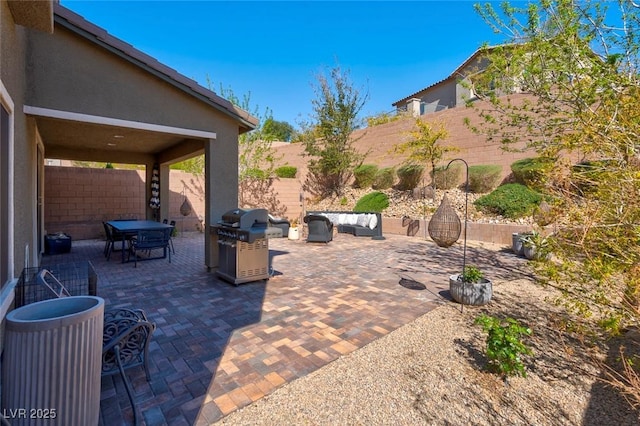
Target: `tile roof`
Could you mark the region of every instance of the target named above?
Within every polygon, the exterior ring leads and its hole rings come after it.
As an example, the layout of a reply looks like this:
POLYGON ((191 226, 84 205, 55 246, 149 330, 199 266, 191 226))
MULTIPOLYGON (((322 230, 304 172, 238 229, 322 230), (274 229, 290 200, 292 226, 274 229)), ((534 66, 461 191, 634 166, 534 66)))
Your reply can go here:
POLYGON ((495 49, 495 48, 499 46, 488 46, 479 48, 460 65, 447 77, 432 84, 420 90, 391 104, 396 107, 400 104, 404 104, 408 100, 415 97, 421 93, 444 82, 454 78, 458 76, 464 68, 472 62, 476 57, 480 56, 481 53, 495 49))

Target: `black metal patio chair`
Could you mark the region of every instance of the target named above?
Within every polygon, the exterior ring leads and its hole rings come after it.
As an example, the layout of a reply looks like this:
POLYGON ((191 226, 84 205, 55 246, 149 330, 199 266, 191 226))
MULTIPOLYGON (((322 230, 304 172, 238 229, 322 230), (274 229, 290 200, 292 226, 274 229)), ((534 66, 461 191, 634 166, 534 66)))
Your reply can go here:
POLYGON ((129 257, 133 254, 135 267, 137 267, 138 255, 140 251, 146 251, 149 256, 139 260, 146 260, 162 258, 166 258, 168 254, 170 264, 171 262, 170 238, 174 228, 173 227, 160 230, 142 230, 138 231, 136 238, 130 241, 129 257), (163 249, 163 256, 150 257, 151 251, 155 249, 163 249))
POLYGON ((102 376, 120 374, 132 407, 134 418, 134 424, 139 424, 138 410, 134 398, 133 389, 125 371, 133 367, 142 366, 145 372, 147 381, 151 380, 148 368, 148 349, 151 337, 156 327, 154 323, 149 322, 144 311, 122 308, 105 311, 104 320, 102 361, 102 376))

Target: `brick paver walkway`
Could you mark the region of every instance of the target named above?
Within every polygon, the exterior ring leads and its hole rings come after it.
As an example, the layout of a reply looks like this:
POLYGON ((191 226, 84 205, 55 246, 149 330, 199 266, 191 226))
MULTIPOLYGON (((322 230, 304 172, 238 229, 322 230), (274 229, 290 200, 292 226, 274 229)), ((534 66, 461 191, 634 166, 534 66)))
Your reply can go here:
MULTIPOLYGON (((150 348, 151 381, 147 382, 142 368, 128 371, 144 421, 148 425, 185 425, 213 423, 233 411, 269 394, 282 385, 306 375, 417 318, 441 303, 448 303, 448 276, 461 270, 462 247, 443 249, 430 242, 392 235, 381 241, 341 234, 328 244, 317 244, 281 239, 270 239, 270 252, 274 275, 268 282, 261 281, 233 286, 219 279, 204 266, 204 234, 184 234, 174 239, 175 252, 171 263, 164 259, 123 265, 117 252, 108 263, 102 255, 104 243, 96 240, 74 241, 72 253, 45 257, 42 263, 51 264, 90 259, 99 275, 98 295, 105 299, 107 307, 130 307, 144 309, 151 321, 157 324, 150 348)), ((103 378, 101 398, 101 425, 132 424, 132 411, 119 375, 103 378)), ((523 262, 510 253, 478 248, 468 248, 467 262, 480 265, 494 279, 503 279, 521 272, 523 262)))

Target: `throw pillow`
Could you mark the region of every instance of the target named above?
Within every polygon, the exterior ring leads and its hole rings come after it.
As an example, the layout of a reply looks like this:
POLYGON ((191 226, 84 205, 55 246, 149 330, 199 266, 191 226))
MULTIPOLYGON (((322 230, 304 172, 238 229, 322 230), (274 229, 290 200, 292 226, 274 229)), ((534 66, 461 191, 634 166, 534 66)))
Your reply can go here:
POLYGON ((369 228, 373 231, 376 227, 378 223, 377 215, 373 214, 370 215, 369 228))
POLYGON ((357 216, 357 220, 356 224, 359 226, 366 227, 368 227, 370 220, 370 218, 368 214, 358 214, 357 216))

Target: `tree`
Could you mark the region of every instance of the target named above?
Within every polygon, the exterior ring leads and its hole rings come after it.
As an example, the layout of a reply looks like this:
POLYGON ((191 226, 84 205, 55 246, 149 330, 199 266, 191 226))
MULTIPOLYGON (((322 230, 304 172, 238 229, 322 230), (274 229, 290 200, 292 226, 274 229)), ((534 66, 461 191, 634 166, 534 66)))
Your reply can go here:
MULTIPOLYGON (((628 327, 638 328, 640 317, 640 77, 639 71, 640 17, 638 6, 626 1, 614 2, 547 0, 519 9, 505 2, 500 11, 488 5, 475 7, 490 26, 508 37, 504 46, 487 53, 490 64, 477 82, 479 97, 489 102, 490 109, 475 104, 482 120, 474 129, 500 141, 506 149, 533 150, 540 156, 554 160, 545 172, 544 190, 554 205, 556 231, 550 238, 556 260, 541 262, 538 272, 545 281, 560 288, 564 296, 561 302, 572 311, 593 319, 612 334, 628 327), (612 13, 608 6, 617 6, 612 13)), ((630 380, 632 390, 625 389, 640 403, 640 396, 637 381, 630 380)))
MULTIPOLYGON (((445 146, 438 143, 448 137, 448 133, 443 122, 431 123, 418 117, 415 122, 415 128, 409 134, 408 140, 394 146, 394 152, 402 154, 409 153, 407 160, 408 163, 415 163, 422 164, 428 162, 431 166, 432 172, 435 173, 436 165, 438 161, 442 160, 445 155, 451 152, 457 152, 458 148, 451 146, 445 146)), ((432 180, 432 185, 435 190, 435 180, 432 180)))
POLYGON ((287 122, 274 120, 270 115, 265 120, 262 126, 261 132, 262 134, 262 138, 269 141, 281 141, 290 142, 295 133, 293 126, 287 122))
MULTIPOLYGON (((263 125, 252 131, 239 135, 239 157, 238 162, 239 196, 238 204, 242 207, 258 207, 267 208, 271 211, 284 214, 284 207, 278 200, 270 181, 275 175, 275 164, 278 159, 275 151, 272 147, 272 140, 263 139, 263 129, 266 122, 273 121, 271 109, 266 108, 262 114, 258 105, 253 106, 250 93, 246 94, 240 98, 231 89, 220 85, 219 95, 258 118, 263 125)), ((172 166, 195 174, 202 174, 204 170, 204 156, 200 155, 172 166)), ((208 79, 209 90, 214 84, 208 79)))
POLYGON ((363 160, 365 155, 358 153, 353 146, 355 141, 351 136, 352 132, 359 127, 358 115, 368 99, 368 94, 361 94, 359 90, 354 88, 348 77, 348 73, 343 73, 338 66, 331 70, 329 79, 323 73, 317 76, 318 84, 315 88, 316 99, 312 100, 315 124, 311 125, 305 125, 302 134, 308 136, 304 139, 305 147, 304 155, 311 157, 308 163, 309 171, 305 185, 305 189, 320 196, 340 195, 352 176, 353 171, 363 160))
POLYGON ((182 170, 189 173, 196 175, 202 175, 204 171, 204 155, 198 155, 200 156, 193 157, 174 164, 170 166, 171 169, 182 170))

